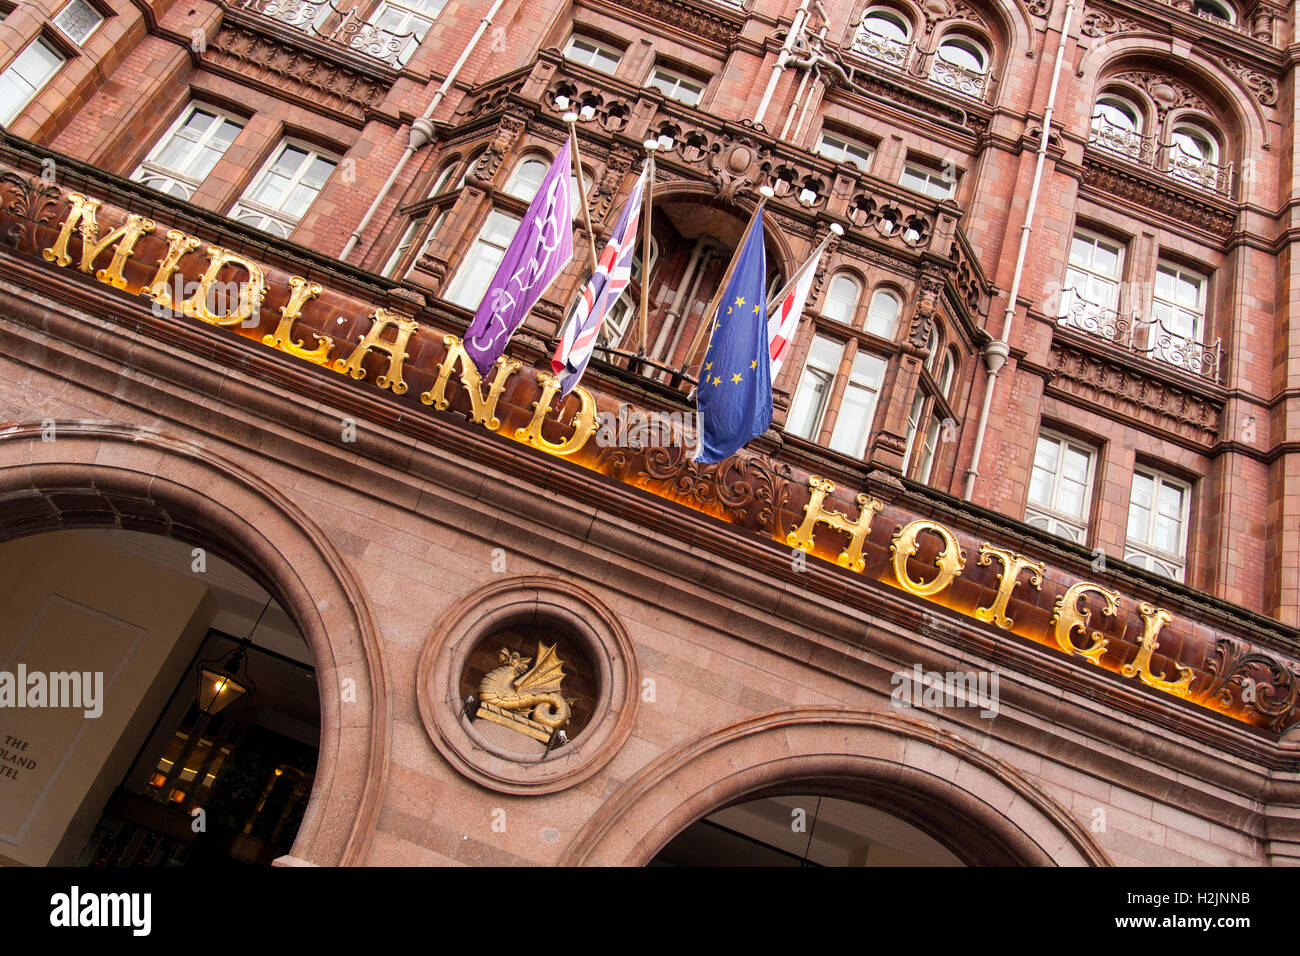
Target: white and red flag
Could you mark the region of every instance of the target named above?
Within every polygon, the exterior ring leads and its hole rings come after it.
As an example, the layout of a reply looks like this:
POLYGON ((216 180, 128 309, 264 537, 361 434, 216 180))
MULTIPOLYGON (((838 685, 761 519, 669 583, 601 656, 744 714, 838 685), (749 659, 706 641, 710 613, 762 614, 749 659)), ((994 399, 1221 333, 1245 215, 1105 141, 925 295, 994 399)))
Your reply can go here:
POLYGON ((561 395, 566 395, 577 385, 589 361, 602 323, 630 281, 646 178, 643 171, 626 203, 593 275, 583 290, 572 320, 568 325, 552 359, 552 370, 562 381, 561 395))
POLYGON ((770 379, 774 382, 784 360, 788 356, 813 284, 818 263, 832 235, 842 235, 843 229, 836 224, 832 224, 832 230, 814 252, 796 272, 784 288, 768 305, 768 328, 769 354, 771 361, 770 379))

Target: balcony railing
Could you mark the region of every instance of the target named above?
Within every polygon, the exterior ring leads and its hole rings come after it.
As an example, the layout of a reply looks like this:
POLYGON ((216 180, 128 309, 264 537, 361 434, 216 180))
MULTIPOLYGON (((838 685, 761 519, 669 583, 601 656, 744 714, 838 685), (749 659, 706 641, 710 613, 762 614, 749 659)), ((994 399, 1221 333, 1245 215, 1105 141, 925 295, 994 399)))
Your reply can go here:
POLYGON ((307 2, 303 0, 244 0, 239 9, 256 13, 329 43, 344 47, 394 67, 402 67, 419 46, 422 35, 416 32, 394 34, 365 21, 354 8, 343 10, 330 0, 307 2))
POLYGON ((1176 143, 1161 143, 1153 136, 1145 136, 1111 122, 1099 113, 1093 118, 1089 144, 1115 154, 1167 176, 1188 182, 1199 188, 1225 196, 1231 196, 1233 175, 1233 164, 1215 164, 1184 150, 1176 143))
POLYGON ((1104 339, 1126 350, 1152 360, 1173 366, 1218 384, 1222 354, 1221 340, 1217 339, 1210 345, 1202 344, 1170 330, 1158 319, 1140 319, 1136 313, 1124 314, 1087 300, 1070 290, 1066 290, 1066 307, 1057 321, 1061 324, 1104 339))
POLYGON ((859 26, 852 44, 853 51, 868 58, 884 62, 903 70, 908 64, 912 51, 912 46, 880 35, 859 26))
POLYGON ((873 32, 859 24, 851 46, 853 53, 917 77, 927 77, 931 83, 965 96, 984 102, 991 90, 992 80, 989 74, 976 72, 947 61, 937 54, 926 54, 919 50, 914 43, 903 43, 873 32), (929 68, 924 67, 928 58, 929 68))

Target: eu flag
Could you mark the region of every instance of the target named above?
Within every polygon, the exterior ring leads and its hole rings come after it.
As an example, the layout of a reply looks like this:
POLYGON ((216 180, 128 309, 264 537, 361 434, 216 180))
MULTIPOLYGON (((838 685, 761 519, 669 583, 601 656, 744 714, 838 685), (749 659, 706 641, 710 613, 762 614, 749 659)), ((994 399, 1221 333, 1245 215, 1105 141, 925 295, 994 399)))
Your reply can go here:
POLYGON ((769 427, 774 414, 768 345, 765 286, 766 269, 762 212, 761 208, 740 252, 737 264, 719 307, 717 321, 701 372, 697 393, 700 445, 694 460, 703 463, 722 462, 769 427))

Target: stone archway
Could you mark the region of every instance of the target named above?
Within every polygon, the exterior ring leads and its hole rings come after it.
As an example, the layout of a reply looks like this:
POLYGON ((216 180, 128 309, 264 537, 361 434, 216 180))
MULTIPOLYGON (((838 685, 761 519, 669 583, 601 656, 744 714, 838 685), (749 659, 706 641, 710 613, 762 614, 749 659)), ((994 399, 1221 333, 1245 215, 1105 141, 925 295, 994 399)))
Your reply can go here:
POLYGON ((627 782, 580 831, 561 861, 566 865, 644 865, 688 825, 721 808, 751 798, 813 789, 885 808, 937 838, 967 863, 990 865, 1110 865, 1107 857, 1088 832, 1055 801, 1012 767, 926 722, 889 713, 810 707, 759 715, 713 732, 666 753, 627 782))
POLYGON ((299 627, 314 657, 321 700, 321 739, 315 787, 292 851, 297 859, 323 865, 356 864, 365 858, 386 777, 388 750, 388 692, 377 635, 363 590, 323 531, 283 492, 234 461, 178 437, 122 423, 49 422, 11 426, 0 432, 0 541, 62 528, 111 526, 169 536, 208 549, 237 565, 269 591, 299 627))

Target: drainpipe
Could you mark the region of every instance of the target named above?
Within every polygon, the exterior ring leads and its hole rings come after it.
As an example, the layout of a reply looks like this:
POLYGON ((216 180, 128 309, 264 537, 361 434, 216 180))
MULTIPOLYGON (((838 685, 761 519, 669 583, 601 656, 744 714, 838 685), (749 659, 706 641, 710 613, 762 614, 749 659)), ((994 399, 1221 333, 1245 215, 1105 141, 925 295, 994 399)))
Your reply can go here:
POLYGON ((474 49, 505 0, 495 0, 488 12, 481 20, 475 32, 421 116, 412 122, 406 149, 364 216, 350 236, 339 256, 340 261, 345 261, 360 240, 361 236, 407 163, 416 151, 431 141, 433 133, 432 117, 474 49))
POLYGON ((988 379, 981 409, 970 466, 967 471, 964 498, 969 501, 973 493, 997 379, 1009 355, 1009 339, 1027 256, 1027 251, 1047 154, 1052 118, 1076 0, 1067 0, 1047 103, 1045 107, 1040 141, 1032 184, 1021 234, 1018 252, 1000 337, 987 345, 984 354, 988 379))
POLYGON ((781 73, 785 68, 797 38, 801 34, 808 17, 808 10, 811 0, 802 0, 783 45, 763 96, 754 116, 753 123, 757 125, 762 121, 778 83, 781 73))

